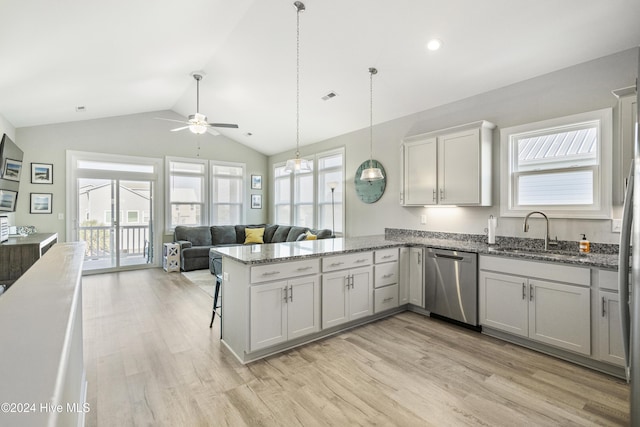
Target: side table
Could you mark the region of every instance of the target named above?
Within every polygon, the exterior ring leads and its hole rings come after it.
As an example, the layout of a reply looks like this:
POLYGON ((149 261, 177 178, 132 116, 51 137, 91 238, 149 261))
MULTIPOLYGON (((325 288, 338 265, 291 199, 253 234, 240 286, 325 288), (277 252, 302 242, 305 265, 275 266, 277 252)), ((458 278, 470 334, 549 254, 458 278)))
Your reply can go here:
POLYGON ((168 272, 180 272, 180 248, 179 244, 173 243, 163 243, 163 269, 168 272))

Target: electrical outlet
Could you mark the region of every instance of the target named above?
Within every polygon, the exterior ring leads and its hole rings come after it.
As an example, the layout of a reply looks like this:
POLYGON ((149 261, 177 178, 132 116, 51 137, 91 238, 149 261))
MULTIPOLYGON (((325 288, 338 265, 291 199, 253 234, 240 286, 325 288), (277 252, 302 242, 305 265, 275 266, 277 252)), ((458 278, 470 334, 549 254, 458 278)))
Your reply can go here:
POLYGON ((58 213, 58 220, 64 220, 64 213, 58 213))
POLYGON ((223 279, 224 281, 228 281, 229 279, 229 273, 227 272, 223 272, 223 279))
POLYGON ((421 221, 420 221, 423 225, 427 223, 427 216, 426 214, 422 214, 421 217, 421 221))
POLYGON ((622 224, 622 220, 620 219, 613 219, 611 225, 611 232, 618 233, 622 232, 621 231, 622 224))

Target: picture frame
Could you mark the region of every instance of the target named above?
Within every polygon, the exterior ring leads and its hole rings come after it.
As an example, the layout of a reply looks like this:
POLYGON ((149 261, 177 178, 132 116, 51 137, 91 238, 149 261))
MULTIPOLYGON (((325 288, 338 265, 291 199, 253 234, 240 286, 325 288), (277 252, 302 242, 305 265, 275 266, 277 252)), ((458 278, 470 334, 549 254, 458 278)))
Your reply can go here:
POLYGON ((0 189, 0 212, 14 212, 16 205, 18 193, 17 191, 8 190, 4 189, 0 189))
POLYGON ((252 194, 251 197, 251 209, 262 209, 262 195, 256 194, 252 194))
POLYGON ((31 162, 31 184, 53 184, 53 164, 39 163, 35 163, 31 162))
POLYGON ((52 193, 30 193, 30 214, 52 214, 52 193))
POLYGON ((22 168, 22 161, 8 158, 6 158, 2 167, 2 178, 6 180, 15 181, 19 181, 20 179, 22 168))
POLYGON ((262 188, 262 175, 251 175, 251 189, 257 190, 261 190, 262 188))

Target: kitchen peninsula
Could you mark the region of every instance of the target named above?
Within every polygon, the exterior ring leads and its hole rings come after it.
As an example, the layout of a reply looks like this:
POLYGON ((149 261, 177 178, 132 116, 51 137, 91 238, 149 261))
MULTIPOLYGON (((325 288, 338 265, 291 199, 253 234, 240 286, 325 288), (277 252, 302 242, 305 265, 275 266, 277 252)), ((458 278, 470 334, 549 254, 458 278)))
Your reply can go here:
MULTIPOLYGON (((543 252, 524 248, 514 249, 511 245, 535 245, 535 239, 515 239, 504 241, 498 246, 488 246, 480 237, 440 234, 399 234, 388 231, 386 235, 271 244, 219 247, 211 250, 223 257, 223 294, 222 341, 242 363, 246 363, 366 323, 409 309, 425 314, 424 273, 422 248, 434 248, 475 253, 479 255, 480 280, 489 280, 478 285, 480 296, 480 323, 489 334, 615 374, 620 373, 601 361, 616 364, 598 346, 616 338, 614 334, 605 338, 591 335, 591 326, 601 322, 596 304, 600 290, 617 267, 617 256, 613 251, 584 255, 569 251, 543 252), (560 331, 556 340, 550 330, 544 333, 552 338, 544 341, 535 333, 536 323, 530 323, 534 331, 522 339, 509 328, 504 335, 500 325, 491 325, 487 316, 500 316, 487 301, 504 293, 494 294, 494 276, 484 271, 520 275, 519 271, 550 273, 542 279, 560 282, 564 290, 576 291, 575 298, 560 310, 569 316, 578 313, 585 322, 579 336, 573 336, 573 331, 560 331), (419 271, 417 282, 412 271, 419 271), (415 249, 420 255, 411 257, 415 249)), ((517 292, 523 293, 521 282, 518 278, 517 292)), ((558 305, 553 305, 548 309, 558 311, 558 305)))

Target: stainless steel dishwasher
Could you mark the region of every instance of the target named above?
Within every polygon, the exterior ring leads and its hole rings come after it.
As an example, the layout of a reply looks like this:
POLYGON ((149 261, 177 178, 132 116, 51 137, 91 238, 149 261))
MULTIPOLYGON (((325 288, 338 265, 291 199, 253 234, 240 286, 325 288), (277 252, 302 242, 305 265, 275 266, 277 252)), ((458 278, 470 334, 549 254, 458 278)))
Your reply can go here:
POLYGON ((439 316, 457 321, 474 327, 478 326, 478 296, 477 273, 477 254, 465 252, 427 248, 425 255, 425 308, 435 317, 439 316))

